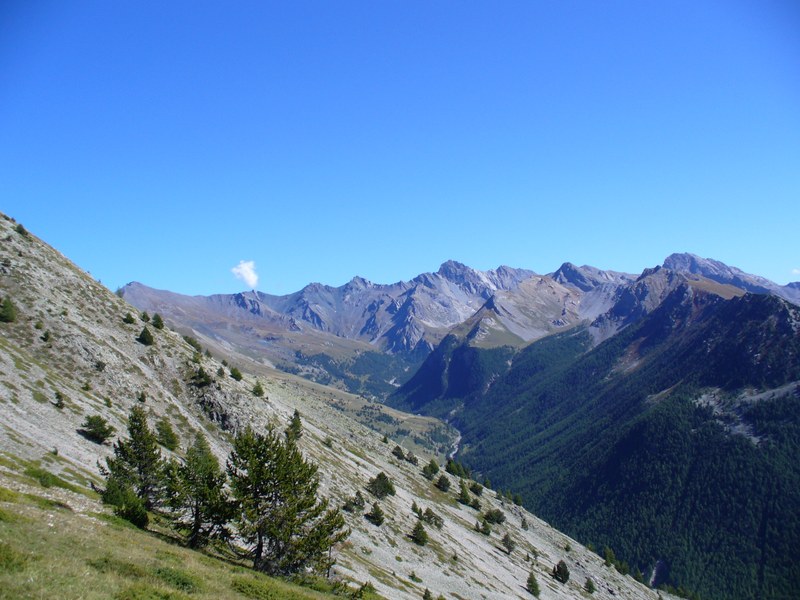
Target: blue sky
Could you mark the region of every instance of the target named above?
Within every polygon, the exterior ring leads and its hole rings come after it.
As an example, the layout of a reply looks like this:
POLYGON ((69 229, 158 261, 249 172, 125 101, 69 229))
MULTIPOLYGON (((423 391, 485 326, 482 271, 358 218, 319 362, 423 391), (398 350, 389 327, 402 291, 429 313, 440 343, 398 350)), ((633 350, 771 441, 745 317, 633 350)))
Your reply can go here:
POLYGON ((406 1, 320 2, 66 2, 41 0, 0 4, 0 208, 113 289, 132 280, 187 294, 227 293, 247 287, 230 272, 242 260, 255 262, 261 291, 287 294, 314 280, 338 286, 357 274, 382 284, 410 278, 451 258, 483 270, 505 264, 547 273, 566 261, 634 272, 659 263, 670 253, 683 250, 714 258, 783 283, 800 279, 800 6, 794 1, 425 2, 406 1))

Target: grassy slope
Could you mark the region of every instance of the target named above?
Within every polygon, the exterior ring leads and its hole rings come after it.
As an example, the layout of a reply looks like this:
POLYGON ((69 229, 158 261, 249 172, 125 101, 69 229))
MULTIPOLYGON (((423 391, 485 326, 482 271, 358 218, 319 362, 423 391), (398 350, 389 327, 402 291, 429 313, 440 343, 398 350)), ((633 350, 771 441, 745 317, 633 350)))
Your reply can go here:
POLYGON ((98 501, 53 488, 35 488, 4 473, 0 478, 4 485, 0 486, 0 598, 117 599, 121 600, 244 599, 320 599, 332 596, 266 577, 238 564, 181 547, 168 536, 143 532, 106 513, 98 501))

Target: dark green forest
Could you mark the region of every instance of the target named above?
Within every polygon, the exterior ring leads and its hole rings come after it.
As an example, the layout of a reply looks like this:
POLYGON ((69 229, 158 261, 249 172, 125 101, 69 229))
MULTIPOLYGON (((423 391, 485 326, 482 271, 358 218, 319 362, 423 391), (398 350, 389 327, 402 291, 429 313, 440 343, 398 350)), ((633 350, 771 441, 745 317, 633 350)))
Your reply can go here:
MULTIPOLYGON (((512 365, 484 392, 486 380, 453 386, 453 358, 443 371, 425 367, 404 387, 395 402, 431 414, 458 407, 453 423, 464 435, 459 460, 494 483, 495 487, 520 493, 526 506, 559 528, 598 548, 610 546, 631 571, 649 575, 657 564, 655 583, 679 587, 700 598, 794 598, 800 588, 800 568, 793 555, 800 539, 800 396, 793 386, 751 402, 739 399, 743 390, 773 389, 800 379, 800 337, 794 329, 798 309, 774 297, 749 295, 731 300, 678 287, 655 312, 594 348, 588 330, 581 328, 540 340, 515 355, 512 365), (434 391, 441 390, 426 404, 423 390, 434 391), (460 397, 450 390, 466 391, 460 397)), ((472 364, 498 365, 494 358, 484 351, 469 347, 472 364)), ((492 368, 479 369, 477 378, 499 376, 492 368)), ((447 351, 452 358, 462 351, 455 344, 447 351)))

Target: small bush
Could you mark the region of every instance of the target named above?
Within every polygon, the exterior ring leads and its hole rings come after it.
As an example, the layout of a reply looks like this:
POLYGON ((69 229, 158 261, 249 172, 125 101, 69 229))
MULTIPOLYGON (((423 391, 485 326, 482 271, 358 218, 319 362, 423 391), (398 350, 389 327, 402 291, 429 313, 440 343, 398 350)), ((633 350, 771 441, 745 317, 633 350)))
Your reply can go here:
POLYGON ((410 535, 411 540, 416 544, 422 546, 426 545, 428 541, 428 535, 421 521, 417 521, 410 535))
POLYGON ((146 346, 151 346, 154 342, 154 338, 152 334, 147 327, 146 325, 137 338, 137 341, 146 346))
POLYGON ((96 443, 101 444, 105 443, 115 432, 115 428, 108 423, 106 419, 99 415, 86 416, 86 418, 78 432, 86 438, 96 443))
POLYGON ((253 395, 257 397, 263 397, 265 393, 264 389, 260 381, 256 380, 256 382, 254 386, 251 391, 252 391, 253 395))
POLYGON ((389 495, 395 496, 396 492, 393 484, 389 478, 384 472, 380 472, 377 476, 370 480, 367 486, 367 490, 372 494, 379 499, 382 499, 389 495))
POLYGON ((151 323, 155 328, 160 330, 164 329, 164 322, 162 318, 159 313, 155 313, 151 321, 151 323))
POLYGON ((442 474, 437 481, 435 485, 439 489, 444 492, 446 492, 450 489, 451 483, 449 479, 446 475, 442 474))
POLYGON ((132 314, 129 311, 122 320, 126 324, 133 324, 135 323, 135 319, 132 314))
POLYGON ((371 511, 365 514, 365 518, 375 525, 379 526, 383 523, 385 519, 385 515, 383 511, 380 507, 377 502, 374 502, 371 511))
POLYGON ((553 568, 553 577, 558 581, 565 584, 569 580, 570 574, 569 570, 566 564, 562 559, 553 568))
POLYGON ((230 370, 230 377, 237 381, 241 381, 243 378, 242 374, 238 368, 234 367, 233 366, 230 370))
POLYGON ((0 322, 10 323, 11 322, 15 322, 17 318, 17 311, 16 307, 9 297, 5 297, 0 304, 0 322))

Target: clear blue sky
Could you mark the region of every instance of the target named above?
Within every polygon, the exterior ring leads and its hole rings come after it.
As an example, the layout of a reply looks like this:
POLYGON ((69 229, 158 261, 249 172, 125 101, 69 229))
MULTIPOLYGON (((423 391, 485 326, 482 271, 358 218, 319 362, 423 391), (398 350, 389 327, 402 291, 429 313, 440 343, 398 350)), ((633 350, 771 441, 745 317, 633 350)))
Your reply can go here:
POLYGON ((0 207, 113 289, 133 280, 187 294, 229 293, 247 287, 230 272, 241 260, 255 260, 263 292, 289 293, 314 280, 338 286, 357 274, 382 284, 410 278, 451 258, 483 270, 505 264, 547 273, 566 261, 634 272, 659 263, 673 251, 691 251, 785 283, 800 277, 800 3, 793 0, 652 2, 648 1, 404 1, 162 2, 7 0, 0 4, 0 207))

